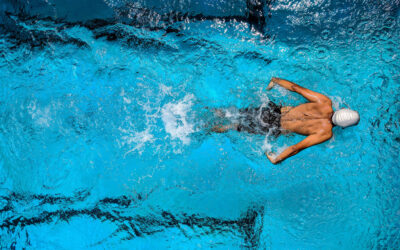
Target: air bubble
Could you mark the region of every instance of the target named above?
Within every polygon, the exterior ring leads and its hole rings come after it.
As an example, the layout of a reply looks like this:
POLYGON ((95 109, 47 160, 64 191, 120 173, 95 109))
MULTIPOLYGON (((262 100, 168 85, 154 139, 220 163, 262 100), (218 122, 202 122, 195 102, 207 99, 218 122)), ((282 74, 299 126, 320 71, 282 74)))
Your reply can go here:
POLYGON ((330 36, 330 31, 327 29, 326 29, 322 31, 321 34, 321 38, 324 40, 328 40, 330 36))
POLYGON ((397 55, 393 49, 393 47, 388 47, 381 51, 381 55, 380 56, 382 61, 389 63, 393 62, 397 59, 397 55))
POLYGON ((347 34, 351 34, 350 35, 354 34, 354 28, 353 27, 349 27, 347 30, 347 34))
POLYGON ((291 54, 292 55, 290 56, 296 60, 303 61, 307 61, 309 58, 309 56, 311 53, 309 49, 305 47, 299 46, 301 47, 297 47, 291 54))
POLYGON ((327 57, 328 49, 326 46, 320 46, 318 47, 317 48, 316 53, 316 57, 319 59, 323 59, 327 57))
POLYGON ((393 17, 389 17, 385 19, 383 23, 384 27, 384 28, 388 28, 391 29, 395 26, 396 22, 396 21, 393 17))
POLYGON ((368 21, 364 20, 362 21, 360 21, 357 25, 357 30, 360 32, 364 32, 368 30, 369 29, 369 25, 368 21))

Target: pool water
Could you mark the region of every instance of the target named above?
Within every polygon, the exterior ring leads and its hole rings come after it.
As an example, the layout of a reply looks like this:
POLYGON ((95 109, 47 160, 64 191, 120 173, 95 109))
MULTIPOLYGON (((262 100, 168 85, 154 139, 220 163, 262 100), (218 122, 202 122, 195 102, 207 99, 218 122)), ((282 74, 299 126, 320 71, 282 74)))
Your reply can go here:
POLYGON ((114 1, 104 0, 68 1, 19 1, 3 0, 0 8, 0 249, 210 249, 397 249, 400 245, 400 162, 399 158, 400 78, 400 1, 368 1, 288 0, 262 1, 263 22, 250 22, 247 1, 114 1), (209 108, 258 106, 269 100, 285 105, 296 105, 306 100, 277 86, 270 91, 264 90, 272 76, 288 79, 330 97, 335 109, 349 106, 362 114, 359 125, 344 129, 334 127, 334 137, 329 141, 305 150, 277 165, 272 165, 264 155, 265 151, 281 152, 284 148, 301 140, 303 136, 291 135, 274 138, 231 131, 224 134, 214 134, 208 130, 214 119, 209 108))

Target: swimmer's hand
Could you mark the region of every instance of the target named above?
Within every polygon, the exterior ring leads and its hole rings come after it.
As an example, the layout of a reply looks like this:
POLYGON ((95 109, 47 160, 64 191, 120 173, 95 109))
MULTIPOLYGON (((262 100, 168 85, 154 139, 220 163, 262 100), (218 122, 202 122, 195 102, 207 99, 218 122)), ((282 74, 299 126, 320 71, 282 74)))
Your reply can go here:
POLYGON ((265 152, 265 154, 267 157, 271 162, 271 163, 276 164, 279 162, 276 160, 276 156, 275 154, 271 152, 269 153, 265 152))
POLYGON ((267 87, 266 90, 269 90, 273 88, 275 84, 274 80, 275 80, 274 76, 270 81, 270 82, 267 87))

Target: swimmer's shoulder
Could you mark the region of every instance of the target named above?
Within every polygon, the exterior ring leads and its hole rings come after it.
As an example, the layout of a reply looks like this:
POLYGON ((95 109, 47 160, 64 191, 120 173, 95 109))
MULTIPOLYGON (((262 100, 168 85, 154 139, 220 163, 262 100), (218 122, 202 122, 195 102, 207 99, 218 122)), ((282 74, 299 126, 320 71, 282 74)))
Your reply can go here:
POLYGON ((307 103, 308 105, 306 106, 317 111, 320 113, 329 114, 333 113, 332 103, 330 102, 326 102, 320 103, 310 102, 312 103, 307 103))
POLYGON ((318 133, 322 135, 328 139, 330 139, 333 135, 332 129, 333 127, 332 122, 328 119, 322 119, 324 120, 320 120, 319 129, 318 133))
POLYGON ((333 109, 331 104, 328 104, 321 106, 321 108, 323 112, 328 114, 333 113, 333 109))

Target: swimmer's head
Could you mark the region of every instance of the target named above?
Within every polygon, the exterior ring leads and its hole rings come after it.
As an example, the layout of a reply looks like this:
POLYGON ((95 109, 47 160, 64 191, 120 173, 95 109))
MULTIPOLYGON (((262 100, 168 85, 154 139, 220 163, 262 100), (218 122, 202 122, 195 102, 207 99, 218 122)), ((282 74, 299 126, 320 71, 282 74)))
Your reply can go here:
POLYGON ((359 122, 360 118, 359 113, 356 111, 349 109, 344 108, 337 111, 335 111, 332 117, 332 122, 336 125, 344 128, 347 127, 354 125, 355 125, 359 122))

